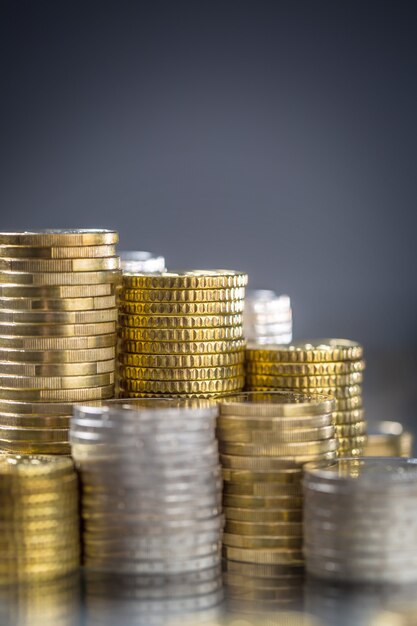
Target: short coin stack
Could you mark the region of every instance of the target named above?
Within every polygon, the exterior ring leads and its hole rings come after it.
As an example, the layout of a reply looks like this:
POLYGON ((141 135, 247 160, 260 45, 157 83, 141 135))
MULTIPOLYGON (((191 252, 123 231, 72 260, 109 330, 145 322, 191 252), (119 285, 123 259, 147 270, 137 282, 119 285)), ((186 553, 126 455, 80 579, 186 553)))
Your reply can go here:
POLYGON ((221 502, 221 474, 215 430, 217 407, 209 406, 200 408, 167 400, 110 402, 99 406, 75 406, 71 428, 72 453, 81 476, 82 488, 82 510, 85 565, 89 568, 113 573, 144 575, 148 585, 150 575, 190 574, 202 571, 217 577, 221 558, 220 547, 223 520, 221 502))
POLYGON ((48 579, 65 575, 76 570, 79 566, 79 534, 77 477, 71 460, 63 457, 44 456, 24 456, 3 454, 0 458, 0 536, 1 545, 0 584, 48 579))
POLYGON ((286 295, 282 295, 278 296, 274 291, 268 290, 252 290, 248 292, 245 303, 244 318, 244 330, 245 336, 248 341, 260 344, 287 344, 291 343, 293 330, 292 313, 290 298, 286 295))
POLYGON ((306 466, 303 483, 304 503, 304 549, 307 571, 314 576, 335 581, 359 583, 409 583, 417 581, 417 459, 370 457, 361 459, 341 459, 331 464, 314 463, 306 466))
POLYGON ((116 293, 121 280, 120 259, 116 256, 115 247, 118 237, 116 231, 96 230, 59 230, 15 233, 0 233, 0 450, 25 453, 69 454, 68 430, 73 402, 115 397, 114 392, 117 310, 116 293))
POLYGON ((333 400, 323 397, 315 397, 287 392, 255 393, 239 394, 225 398, 219 404, 219 414, 217 431, 223 469, 224 491, 223 501, 226 522, 223 544, 226 572, 225 579, 232 597, 253 601, 268 600, 271 606, 298 601, 300 594, 300 580, 303 570, 302 539, 302 465, 314 459, 335 459, 337 446, 332 422, 333 400))
POLYGON ((123 272, 132 272, 149 273, 166 272, 166 267, 165 258, 162 256, 158 256, 146 251, 120 251, 121 264, 123 272))
POLYGON ((247 274, 225 270, 194 270, 156 274, 124 274, 119 319, 120 348, 119 355, 119 393, 120 397, 185 396, 195 395, 205 397, 241 390, 244 384, 244 348, 242 315, 247 274))
POLYGON ((246 353, 247 363, 247 372, 246 385, 248 390, 289 389, 302 393, 332 395, 336 400, 336 410, 334 416, 337 438, 339 443, 338 456, 362 456, 366 440, 366 425, 362 403, 362 384, 364 366, 362 346, 355 342, 342 339, 320 339, 297 342, 287 346, 273 346, 249 345, 246 353))
POLYGON ((412 433, 404 430, 402 424, 398 422, 388 421, 381 421, 369 426, 369 430, 365 449, 364 456, 404 457, 412 457, 413 437, 412 433))

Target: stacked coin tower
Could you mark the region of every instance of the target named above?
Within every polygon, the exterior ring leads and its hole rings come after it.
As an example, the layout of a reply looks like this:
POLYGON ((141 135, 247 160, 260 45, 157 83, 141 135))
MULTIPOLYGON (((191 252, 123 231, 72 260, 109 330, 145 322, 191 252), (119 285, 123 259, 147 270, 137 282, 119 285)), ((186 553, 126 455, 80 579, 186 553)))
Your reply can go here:
POLYGON ((0 450, 11 452, 69 454, 68 430, 73 402, 114 397, 115 358, 117 313, 116 292, 121 280, 120 261, 114 252, 118 236, 115 231, 97 230, 58 230, 15 233, 0 233, 0 450))
POLYGON ((121 264, 124 272, 154 273, 166 271, 166 267, 165 258, 162 256, 158 256, 146 251, 120 251, 121 264))
POLYGON ((40 456, 25 456, 4 454, 0 456, 0 502, 1 510, 0 529, 2 558, 0 565, 0 584, 48 579, 65 575, 79 568, 79 535, 77 478, 72 461, 66 457, 40 456))
POLYGON ((244 318, 244 333, 247 340, 259 344, 287 344, 291 343, 293 330, 292 321, 292 312, 290 298, 286 295, 282 295, 278 296, 274 291, 268 290, 252 290, 248 292, 245 303, 244 318))
POLYGON ((314 576, 335 581, 381 583, 409 583, 417 581, 417 538, 416 527, 417 461, 413 459, 371 457, 360 459, 341 459, 331 464, 316 463, 306 466, 303 483, 304 503, 304 549, 307 571, 314 576))
POLYGON ((337 437, 339 444, 339 457, 362 456, 366 440, 366 425, 362 403, 362 383, 364 364, 362 346, 355 342, 342 339, 321 339, 298 342, 287 346, 270 346, 250 345, 246 351, 247 365, 246 387, 251 390, 286 389, 302 393, 332 395, 336 400, 336 410, 334 416, 337 437))
POLYGON ((84 524, 84 557, 87 568, 121 574, 154 575, 190 574, 190 585, 194 579, 191 573, 207 570, 212 579, 218 577, 223 519, 221 508, 221 471, 215 434, 216 406, 198 407, 167 400, 128 402, 124 401, 105 403, 101 406, 76 406, 71 424, 72 453, 81 476, 82 486, 82 516, 84 524))
POLYGON ((119 349, 119 396, 124 397, 146 397, 170 395, 182 396, 193 395, 205 397, 241 390, 244 384, 244 348, 242 316, 247 275, 229 270, 195 270, 157 274, 124 274, 119 319, 120 344, 119 349))
POLYGON ((402 424, 398 422, 388 421, 380 421, 374 425, 370 425, 365 449, 364 456, 404 457, 412 457, 413 437, 412 433, 404 430, 402 424))
POLYGON ((314 397, 288 392, 241 393, 219 401, 218 435, 224 483, 223 500, 226 523, 223 541, 223 554, 226 560, 226 582, 231 590, 230 595, 239 599, 266 600, 277 604, 298 601, 300 593, 300 579, 303 569, 302 540, 302 464, 315 459, 335 459, 337 446, 332 419, 335 401, 324 397, 314 397))

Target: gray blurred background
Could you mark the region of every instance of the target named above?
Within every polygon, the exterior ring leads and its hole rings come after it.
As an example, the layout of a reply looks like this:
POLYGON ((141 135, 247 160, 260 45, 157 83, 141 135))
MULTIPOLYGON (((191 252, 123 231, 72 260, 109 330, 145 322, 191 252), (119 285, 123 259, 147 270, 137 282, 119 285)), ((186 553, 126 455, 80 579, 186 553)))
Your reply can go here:
POLYGON ((292 296, 296 337, 347 337, 364 342, 368 365, 365 388, 369 419, 399 419, 411 425, 417 416, 417 298, 416 209, 417 187, 417 15, 415 2, 224 1, 34 1, 0 1, 0 184, 1 230, 53 227, 105 227, 119 229, 122 249, 147 249, 165 255, 170 267, 226 267, 248 271, 251 287, 272 288, 292 296))

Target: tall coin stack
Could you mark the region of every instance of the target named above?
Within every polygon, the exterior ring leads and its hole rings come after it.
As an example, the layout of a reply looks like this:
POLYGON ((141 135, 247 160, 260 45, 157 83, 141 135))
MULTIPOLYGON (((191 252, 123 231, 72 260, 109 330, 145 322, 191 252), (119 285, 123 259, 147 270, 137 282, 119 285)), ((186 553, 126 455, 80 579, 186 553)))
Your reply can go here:
MULTIPOLYGON (((162 399, 153 401, 111 402, 98 406, 75 406, 71 427, 72 454, 81 476, 84 555, 86 567, 105 572, 137 575, 134 583, 148 585, 152 575, 188 575, 190 596, 195 582, 218 579, 221 558, 220 549, 223 521, 221 499, 221 474, 215 430, 217 406, 199 407, 162 399)), ((201 598, 201 603, 209 602, 219 597, 220 591, 216 586, 210 598, 201 598)))
POLYGON ((244 601, 255 604, 264 601, 270 608, 299 603, 302 592, 303 559, 302 550, 302 465, 314 459, 335 459, 337 446, 332 419, 335 401, 322 397, 315 397, 287 392, 255 393, 236 394, 220 401, 217 433, 223 470, 223 500, 226 523, 223 541, 223 553, 226 571, 225 578, 230 597, 242 606, 244 601))
POLYGON ((166 272, 166 267, 165 258, 162 256, 158 256, 146 251, 120 251, 121 264, 123 272, 132 272, 149 273, 166 272))
POLYGON ((361 459, 340 459, 334 464, 310 464, 306 467, 303 484, 304 500, 304 549, 307 571, 314 576, 335 581, 358 583, 409 583, 417 581, 417 459, 370 457, 361 459))
POLYGON ((244 330, 245 336, 248 341, 260 344, 291 344, 293 331, 292 312, 290 298, 286 295, 282 295, 278 296, 274 291, 268 290, 252 290, 248 292, 245 303, 244 318, 244 330))
POLYGON ((355 342, 343 339, 321 339, 298 342, 285 346, 272 346, 250 345, 246 351, 247 367, 246 387, 251 390, 286 389, 302 393, 332 395, 336 400, 336 410, 334 416, 337 437, 339 444, 339 456, 347 457, 354 456, 362 456, 366 442, 366 424, 364 416, 361 385, 365 366, 362 346, 355 342))
POLYGON ((0 529, 1 545, 0 584, 45 580, 65 575, 76 570, 79 566, 79 547, 78 491, 77 478, 72 461, 66 458, 47 456, 25 456, 4 454, 0 456, 0 506, 1 512, 0 529))
POLYGON ((244 353, 245 343, 243 338, 242 315, 247 274, 225 270, 193 270, 158 274, 124 274, 119 318, 120 350, 119 393, 122 397, 183 396, 195 395, 205 397, 241 390, 244 384, 244 353))
POLYGON ((73 402, 114 397, 114 390, 117 311, 116 293, 121 281, 120 261, 114 249, 119 237, 115 231, 99 230, 52 230, 48 231, 13 233, 0 233, 0 450, 12 452, 66 454, 70 452, 68 433, 73 402))

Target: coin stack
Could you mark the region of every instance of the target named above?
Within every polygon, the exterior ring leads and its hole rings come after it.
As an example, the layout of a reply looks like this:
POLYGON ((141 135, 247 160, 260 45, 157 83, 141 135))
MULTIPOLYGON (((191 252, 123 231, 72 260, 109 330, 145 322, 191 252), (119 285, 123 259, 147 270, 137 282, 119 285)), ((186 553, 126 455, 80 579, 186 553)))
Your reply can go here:
POLYGON ((246 297, 244 315, 244 333, 247 340, 259 344, 289 344, 292 340, 292 312, 290 298, 286 295, 282 295, 278 296, 274 291, 268 290, 250 290, 246 297))
POLYGON ((411 432, 404 431, 402 424, 398 422, 388 421, 382 421, 370 426, 365 449, 364 456, 406 457, 412 457, 413 437, 411 432))
POLYGON ((358 583, 409 583, 417 581, 417 505, 415 500, 417 492, 417 459, 369 457, 360 459, 340 459, 332 464, 314 463, 306 466, 303 483, 304 503, 304 552, 307 570, 311 575, 335 581, 358 583))
POLYGON ((246 351, 247 367, 246 387, 251 390, 286 389, 309 394, 315 393, 333 396, 336 400, 336 409, 334 417, 337 438, 339 443, 338 454, 343 457, 362 456, 366 440, 366 425, 362 403, 362 381, 365 364, 363 360, 363 349, 361 345, 352 341, 341 339, 321 339, 298 342, 285 346, 270 346, 250 345, 246 351))
POLYGON ((124 274, 119 321, 120 344, 119 361, 119 384, 121 397, 184 396, 194 395, 205 397, 241 390, 244 384, 244 353, 245 343, 243 338, 242 315, 247 274, 226 270, 192 271, 156 274, 124 274))
POLYGON ((117 310, 116 295, 121 280, 120 261, 114 252, 118 236, 115 231, 97 230, 58 230, 15 233, 0 233, 0 450, 11 452, 69 454, 68 431, 73 402, 114 397, 114 389, 117 310))
POLYGON ((211 569, 218 571, 221 559, 220 546, 223 521, 221 506, 221 471, 215 434, 216 406, 199 407, 175 400, 164 399, 149 401, 125 401, 104 403, 100 406, 76 406, 71 424, 72 453, 81 475, 82 487, 82 514, 84 525, 84 554, 86 567, 120 574, 153 575, 189 574, 211 569))
POLYGON ((166 272, 166 267, 165 258, 162 256, 158 256, 146 251, 120 251, 121 264, 123 272, 144 273, 151 273, 166 272))
POLYGON ((42 456, 25 456, 2 454, 0 458, 0 528, 2 558, 0 564, 0 583, 4 584, 34 580, 43 580, 65 575, 77 569, 79 565, 78 489, 77 478, 72 461, 64 457, 42 456))
POLYGON ((218 434, 224 483, 223 500, 226 523, 223 544, 226 571, 225 578, 230 597, 242 602, 244 598, 253 602, 268 601, 270 606, 299 602, 303 569, 302 542, 302 491, 301 484, 303 463, 316 459, 335 459, 337 446, 332 421, 334 401, 324 397, 315 397, 287 392, 248 393, 223 398, 219 403, 218 434))

